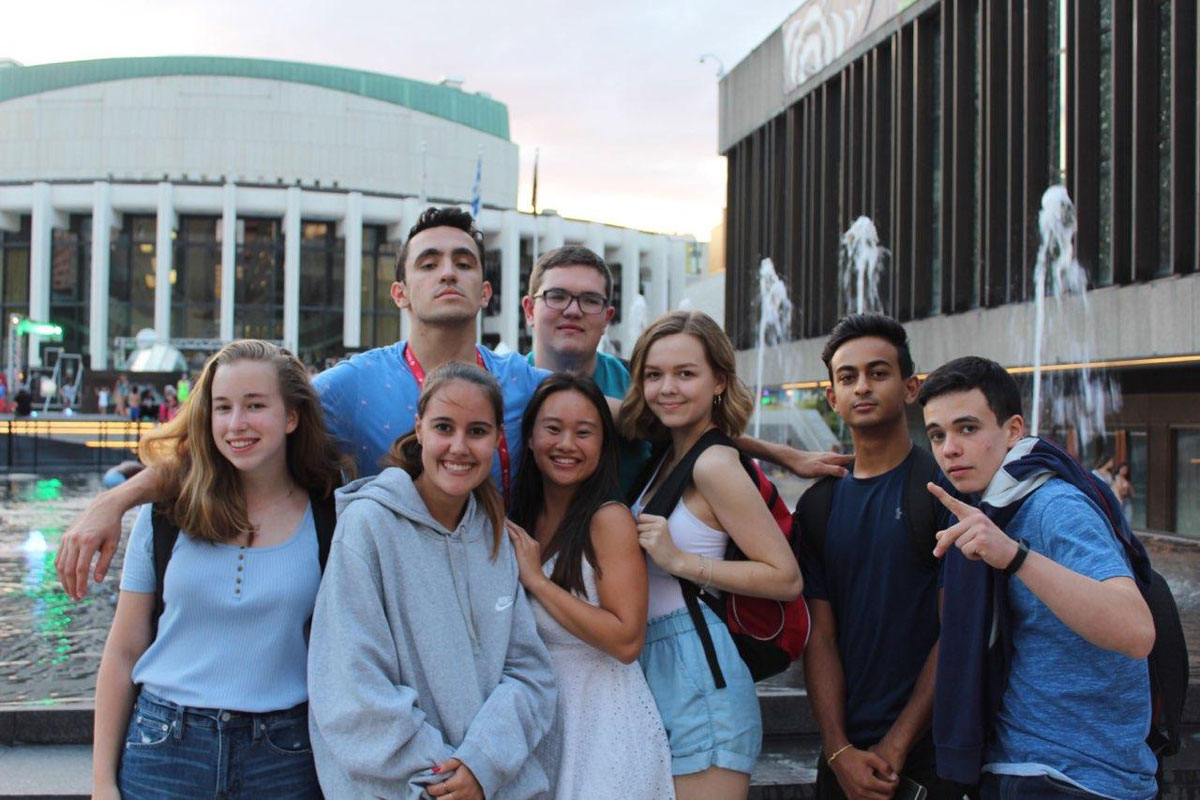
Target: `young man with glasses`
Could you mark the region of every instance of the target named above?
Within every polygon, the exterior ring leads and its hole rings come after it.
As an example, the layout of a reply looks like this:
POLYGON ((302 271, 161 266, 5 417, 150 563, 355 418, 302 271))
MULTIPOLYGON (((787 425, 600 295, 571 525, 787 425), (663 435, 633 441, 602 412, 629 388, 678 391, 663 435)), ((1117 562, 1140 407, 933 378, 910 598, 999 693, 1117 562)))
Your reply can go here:
MULTIPOLYGON (((579 246, 565 246, 548 251, 534 265, 529 281, 529 293, 521 300, 526 322, 534 334, 534 347, 527 357, 530 365, 556 372, 571 371, 591 377, 605 395, 618 401, 624 398, 630 382, 630 374, 624 362, 616 356, 598 351, 599 344, 615 312, 611 300, 613 280, 611 271, 603 259, 591 249, 579 246)), ((627 488, 635 480, 640 467, 649 456, 649 444, 644 442, 622 442, 620 450, 620 474, 622 486, 627 488)))
POLYGON ((610 269, 600 256, 584 246, 565 246, 546 252, 535 264, 530 276, 528 294, 521 300, 526 322, 534 334, 534 347, 527 357, 530 364, 553 372, 570 371, 591 376, 607 397, 623 399, 630 380, 628 369, 618 357, 598 351, 598 346, 615 312, 611 300, 613 281, 610 269))

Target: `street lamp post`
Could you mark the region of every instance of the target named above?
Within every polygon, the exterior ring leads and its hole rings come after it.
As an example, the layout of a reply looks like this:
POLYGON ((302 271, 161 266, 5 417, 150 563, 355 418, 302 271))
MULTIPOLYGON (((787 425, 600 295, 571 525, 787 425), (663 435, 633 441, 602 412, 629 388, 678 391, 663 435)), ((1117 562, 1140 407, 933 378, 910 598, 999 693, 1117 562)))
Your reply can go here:
POLYGON ((9 332, 6 359, 5 373, 10 392, 16 393, 16 377, 20 359, 20 339, 23 334, 33 334, 52 340, 61 340, 62 334, 61 326, 51 323, 35 321, 14 313, 10 315, 8 322, 9 332))

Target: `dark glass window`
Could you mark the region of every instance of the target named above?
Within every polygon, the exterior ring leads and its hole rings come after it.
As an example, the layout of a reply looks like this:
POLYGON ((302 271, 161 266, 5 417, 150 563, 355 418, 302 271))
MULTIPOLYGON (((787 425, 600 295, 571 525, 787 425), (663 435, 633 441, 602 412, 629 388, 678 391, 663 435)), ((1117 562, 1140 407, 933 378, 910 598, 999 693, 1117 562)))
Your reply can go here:
POLYGON ((390 296, 391 286, 395 279, 395 265, 400 243, 387 241, 385 226, 365 226, 363 230, 361 323, 361 344, 364 349, 394 344, 400 337, 400 311, 390 296))
POLYGON ((321 364, 327 357, 343 355, 344 283, 344 240, 337 237, 335 222, 303 221, 301 227, 299 298, 300 308, 299 347, 307 363, 321 364))
POLYGON ((1168 275, 1172 272, 1171 257, 1171 182, 1172 174, 1171 151, 1171 135, 1172 107, 1171 92, 1173 65, 1171 41, 1171 21, 1172 5, 1170 0, 1160 0, 1157 13, 1158 57, 1158 107, 1156 145, 1157 153, 1158 202, 1157 206, 1158 260, 1154 273, 1155 277, 1168 275))
POLYGON ((156 256, 156 219, 154 215, 125 215, 121 230, 110 243, 110 285, 109 338, 134 336, 141 329, 154 327, 154 304, 156 256))
POLYGON ((235 315, 235 335, 247 338, 282 339, 284 264, 284 244, 281 220, 273 218, 241 218, 237 224, 235 315))
POLYGON ((9 344, 7 339, 9 328, 8 319, 10 314, 27 315, 29 310, 29 282, 31 218, 27 215, 20 217, 19 229, 14 232, 0 230, 0 312, 0 341, 3 345, 0 354, 7 354, 9 344))
POLYGON ((88 323, 90 295, 91 229, 91 215, 71 215, 67 229, 52 231, 51 279, 50 292, 50 321, 63 327, 63 342, 48 345, 63 348, 65 353, 90 354, 88 323))
POLYGON ((178 234, 175 241, 171 297, 172 306, 171 323, 171 336, 177 338, 217 338, 219 333, 221 266, 221 242, 219 236, 221 218, 216 216, 186 216, 180 218, 178 234))
POLYGON ((1097 267, 1094 279, 1097 285, 1104 286, 1113 283, 1112 244, 1113 225, 1112 220, 1112 199, 1113 103, 1112 46, 1113 42, 1112 21, 1112 3, 1122 0, 1100 0, 1099 75, 1099 194, 1098 200, 1099 218, 1099 246, 1097 254, 1097 267))
POLYGON ((939 315, 942 310, 942 280, 943 260, 942 245, 943 213, 942 190, 944 177, 942 168, 943 150, 943 133, 942 126, 944 117, 943 98, 943 38, 940 26, 935 26, 932 34, 933 76, 931 133, 932 131, 932 188, 931 197, 932 205, 931 216, 932 224, 931 239, 928 305, 926 316, 939 315))
POLYGON ((1047 184, 1051 185, 1065 183, 1067 166, 1065 157, 1066 135, 1066 18, 1066 6, 1064 0, 1049 0, 1047 12, 1047 106, 1049 138, 1047 184))

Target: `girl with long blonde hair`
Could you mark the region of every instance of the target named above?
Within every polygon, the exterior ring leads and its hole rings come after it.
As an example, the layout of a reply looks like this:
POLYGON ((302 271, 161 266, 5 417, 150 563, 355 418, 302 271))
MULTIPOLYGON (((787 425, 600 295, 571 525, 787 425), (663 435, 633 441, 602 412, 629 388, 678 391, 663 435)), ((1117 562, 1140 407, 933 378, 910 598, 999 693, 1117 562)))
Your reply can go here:
POLYGON ((332 512, 331 497, 346 464, 326 434, 320 403, 300 361, 280 347, 257 339, 231 342, 209 359, 191 396, 171 422, 146 436, 139 448, 142 460, 165 476, 165 503, 141 509, 127 547, 118 603, 97 679, 93 766, 94 798, 153 798, 230 797, 319 798, 307 728, 307 637, 321 572, 318 517, 332 512))
POLYGON ((700 591, 718 595, 726 591, 784 601, 795 599, 803 588, 797 563, 730 440, 742 433, 753 405, 750 393, 736 375, 733 348, 727 336, 711 318, 698 311, 676 311, 659 318, 642 333, 634 348, 631 373, 634 382, 621 408, 618 425, 626 438, 656 440, 669 446, 631 508, 637 519, 639 541, 649 558, 649 615, 646 643, 639 658, 670 739, 675 788, 678 798, 746 798, 752 771, 761 748, 762 724, 753 682, 724 622, 702 601, 697 614, 708 631, 714 652, 707 654, 682 592, 685 580, 700 591), (714 428, 724 435, 723 442, 700 451, 680 501, 661 515, 644 512, 677 464, 714 428), (746 559, 728 562, 723 557, 732 538, 746 559), (715 659, 725 684, 719 688, 709 658, 715 659))

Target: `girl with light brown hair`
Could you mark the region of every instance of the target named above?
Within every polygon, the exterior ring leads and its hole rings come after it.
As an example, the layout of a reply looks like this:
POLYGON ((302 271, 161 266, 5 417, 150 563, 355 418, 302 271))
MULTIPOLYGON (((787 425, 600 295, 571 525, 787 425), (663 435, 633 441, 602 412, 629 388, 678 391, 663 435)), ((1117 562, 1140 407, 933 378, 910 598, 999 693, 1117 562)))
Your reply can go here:
POLYGON ((197 797, 217 791, 227 797, 317 798, 319 794, 307 725, 307 638, 322 568, 321 530, 332 530, 332 493, 346 464, 326 434, 320 404, 301 363, 284 349, 260 340, 242 340, 228 344, 207 362, 195 390, 173 420, 142 439, 139 457, 165 477, 164 504, 142 507, 127 547, 116 614, 107 642, 97 681, 92 796, 108 798, 197 797), (239 758, 217 758, 234 751, 239 758))

